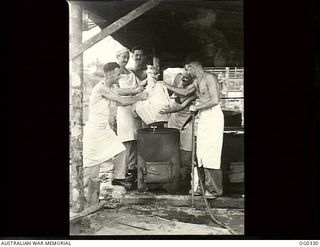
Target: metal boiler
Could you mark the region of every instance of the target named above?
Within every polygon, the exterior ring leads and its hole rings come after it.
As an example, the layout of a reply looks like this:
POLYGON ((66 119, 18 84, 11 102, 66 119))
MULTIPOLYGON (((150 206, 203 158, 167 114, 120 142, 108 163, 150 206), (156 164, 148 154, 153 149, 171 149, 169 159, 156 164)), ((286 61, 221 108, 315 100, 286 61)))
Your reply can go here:
POLYGON ((244 161, 244 129, 241 125, 241 112, 224 111, 225 120, 225 124, 223 146, 221 160, 221 166, 223 173, 223 182, 224 192, 226 195, 243 194, 244 192, 244 168, 245 170, 244 161))
POLYGON ((180 171, 180 156, 179 152, 180 142, 180 133, 178 129, 170 128, 164 128, 153 126, 150 128, 139 129, 137 134, 138 152, 138 191, 146 191, 151 188, 155 188, 159 187, 163 188, 170 193, 174 193, 178 190, 180 171))

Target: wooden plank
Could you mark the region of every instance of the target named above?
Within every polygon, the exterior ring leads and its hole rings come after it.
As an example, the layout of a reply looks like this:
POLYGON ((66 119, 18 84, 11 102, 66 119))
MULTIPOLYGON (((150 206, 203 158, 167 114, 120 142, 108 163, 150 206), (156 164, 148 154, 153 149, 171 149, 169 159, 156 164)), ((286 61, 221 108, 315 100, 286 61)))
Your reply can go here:
POLYGON ((104 205, 108 203, 105 201, 104 201, 92 205, 81 212, 74 215, 70 217, 70 223, 74 223, 79 220, 86 216, 95 212, 102 208, 103 208, 104 205))
MULTIPOLYGON (((126 194, 121 200, 121 205, 160 205, 158 206, 165 205, 169 205, 177 207, 191 206, 192 200, 191 195, 162 195, 138 193, 136 194, 126 194)), ((233 208, 244 209, 244 198, 220 197, 213 199, 208 199, 208 202, 211 208, 233 208)), ((204 203, 201 196, 194 196, 195 207, 203 207, 204 203)))
POLYGON ((140 16, 147 11, 154 7, 158 4, 164 0, 149 0, 149 1, 143 4, 118 20, 113 23, 94 36, 77 47, 71 51, 71 54, 70 59, 74 59, 75 58, 81 54, 86 50, 101 40, 110 35, 121 28, 140 16))

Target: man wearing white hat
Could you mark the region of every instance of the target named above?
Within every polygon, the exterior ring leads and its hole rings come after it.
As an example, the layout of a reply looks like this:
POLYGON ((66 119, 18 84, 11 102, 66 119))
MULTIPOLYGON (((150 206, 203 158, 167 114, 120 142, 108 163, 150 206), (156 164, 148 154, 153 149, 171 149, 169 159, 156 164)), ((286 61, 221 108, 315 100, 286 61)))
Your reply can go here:
MULTIPOLYGON (((117 111, 117 134, 119 138, 126 148, 126 159, 121 161, 122 163, 117 164, 120 168, 121 166, 127 175, 129 170, 131 172, 135 169, 137 161, 137 147, 136 143, 137 137, 137 129, 141 129, 141 119, 133 116, 132 109, 132 105, 125 106, 118 106, 117 111)), ((141 93, 145 89, 141 86, 139 86, 139 82, 134 73, 126 69, 127 64, 130 56, 130 52, 127 48, 123 48, 117 52, 116 57, 118 63, 120 67, 121 73, 119 81, 119 87, 114 87, 117 93, 123 97, 123 98, 141 93)))

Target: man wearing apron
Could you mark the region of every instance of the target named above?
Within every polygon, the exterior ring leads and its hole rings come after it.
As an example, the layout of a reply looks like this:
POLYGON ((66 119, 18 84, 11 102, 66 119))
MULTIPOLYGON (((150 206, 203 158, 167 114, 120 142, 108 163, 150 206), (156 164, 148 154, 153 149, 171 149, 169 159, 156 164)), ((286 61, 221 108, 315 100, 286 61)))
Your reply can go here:
MULTIPOLYGON (((164 108, 159 112, 163 114, 167 113, 171 113, 168 123, 168 128, 175 128, 180 130, 180 159, 181 163, 180 170, 180 191, 187 194, 190 189, 191 181, 191 168, 192 146, 192 133, 191 112, 189 111, 189 107, 196 98, 195 92, 185 97, 175 94, 174 96, 175 100, 174 104, 164 108)), ((173 82, 173 86, 181 88, 185 88, 191 84, 192 84, 192 78, 182 74, 183 73, 178 73, 175 77, 173 82)))
MULTIPOLYGON (((137 130, 141 128, 142 123, 140 118, 133 116, 132 105, 126 106, 118 106, 117 111, 117 134, 123 144, 126 148, 126 157, 124 161, 118 165, 124 168, 128 176, 128 170, 131 174, 135 170, 137 161, 137 130)), ((127 64, 130 56, 129 49, 123 48, 117 52, 116 58, 118 63, 120 67, 121 73, 119 81, 119 87, 115 87, 113 88, 117 93, 125 98, 140 93, 144 90, 145 87, 139 86, 137 79, 133 72, 126 69, 127 64)))
MULTIPOLYGON (((200 62, 200 58, 188 58, 185 68, 190 76, 195 79, 194 83, 186 88, 186 89, 174 87, 166 84, 168 89, 178 94, 186 96, 196 91, 199 101, 196 105, 191 105, 189 110, 193 112, 199 112, 199 120, 197 130, 197 144, 196 149, 198 164, 201 173, 199 174, 195 171, 195 182, 198 183, 198 176, 204 181, 206 191, 206 195, 208 198, 222 195, 222 173, 220 168, 221 162, 221 156, 223 140, 224 120, 224 116, 220 106, 219 86, 217 77, 213 74, 205 72, 200 62)), ((195 185, 196 192, 200 192, 198 184, 195 185)))
MULTIPOLYGON (((89 110, 89 117, 84 129, 83 146, 84 180, 85 195, 90 183, 93 181, 99 180, 99 173, 101 164, 105 163, 116 156, 115 160, 125 160, 125 147, 119 138, 110 127, 109 122, 111 102, 115 102, 119 105, 124 106, 131 105, 140 100, 145 100, 148 95, 144 92, 136 96, 123 98, 111 90, 112 85, 117 84, 121 74, 120 67, 117 63, 107 63, 103 68, 105 79, 94 86, 90 97, 89 110)), ((121 184, 125 178, 125 171, 116 163, 110 170, 113 168, 113 181, 111 182, 117 181, 119 185, 125 186, 125 184, 121 184)))

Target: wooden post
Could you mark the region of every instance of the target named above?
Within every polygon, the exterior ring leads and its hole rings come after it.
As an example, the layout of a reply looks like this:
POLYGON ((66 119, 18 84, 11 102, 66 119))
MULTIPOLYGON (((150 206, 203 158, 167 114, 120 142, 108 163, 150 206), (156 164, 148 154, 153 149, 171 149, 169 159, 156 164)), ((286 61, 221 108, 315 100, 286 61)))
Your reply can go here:
POLYGON ((194 187, 194 181, 195 177, 194 173, 194 169, 196 169, 194 165, 195 161, 195 115, 196 114, 192 113, 192 149, 191 166, 191 189, 192 203, 192 207, 194 207, 195 206, 194 201, 194 192, 195 188, 194 187))
MULTIPOLYGON (((74 59, 71 64, 70 83, 71 97, 70 114, 70 130, 71 134, 70 139, 72 170, 71 178, 72 182, 72 210, 75 212, 79 212, 83 210, 85 206, 84 190, 83 185, 83 164, 82 153, 83 123, 83 56, 81 54, 74 59)), ((82 8, 80 4, 75 2, 70 2, 70 52, 80 45, 82 42, 82 8)))
POLYGON ((226 67, 226 73, 225 86, 228 92, 229 79, 230 69, 229 67, 226 67))

